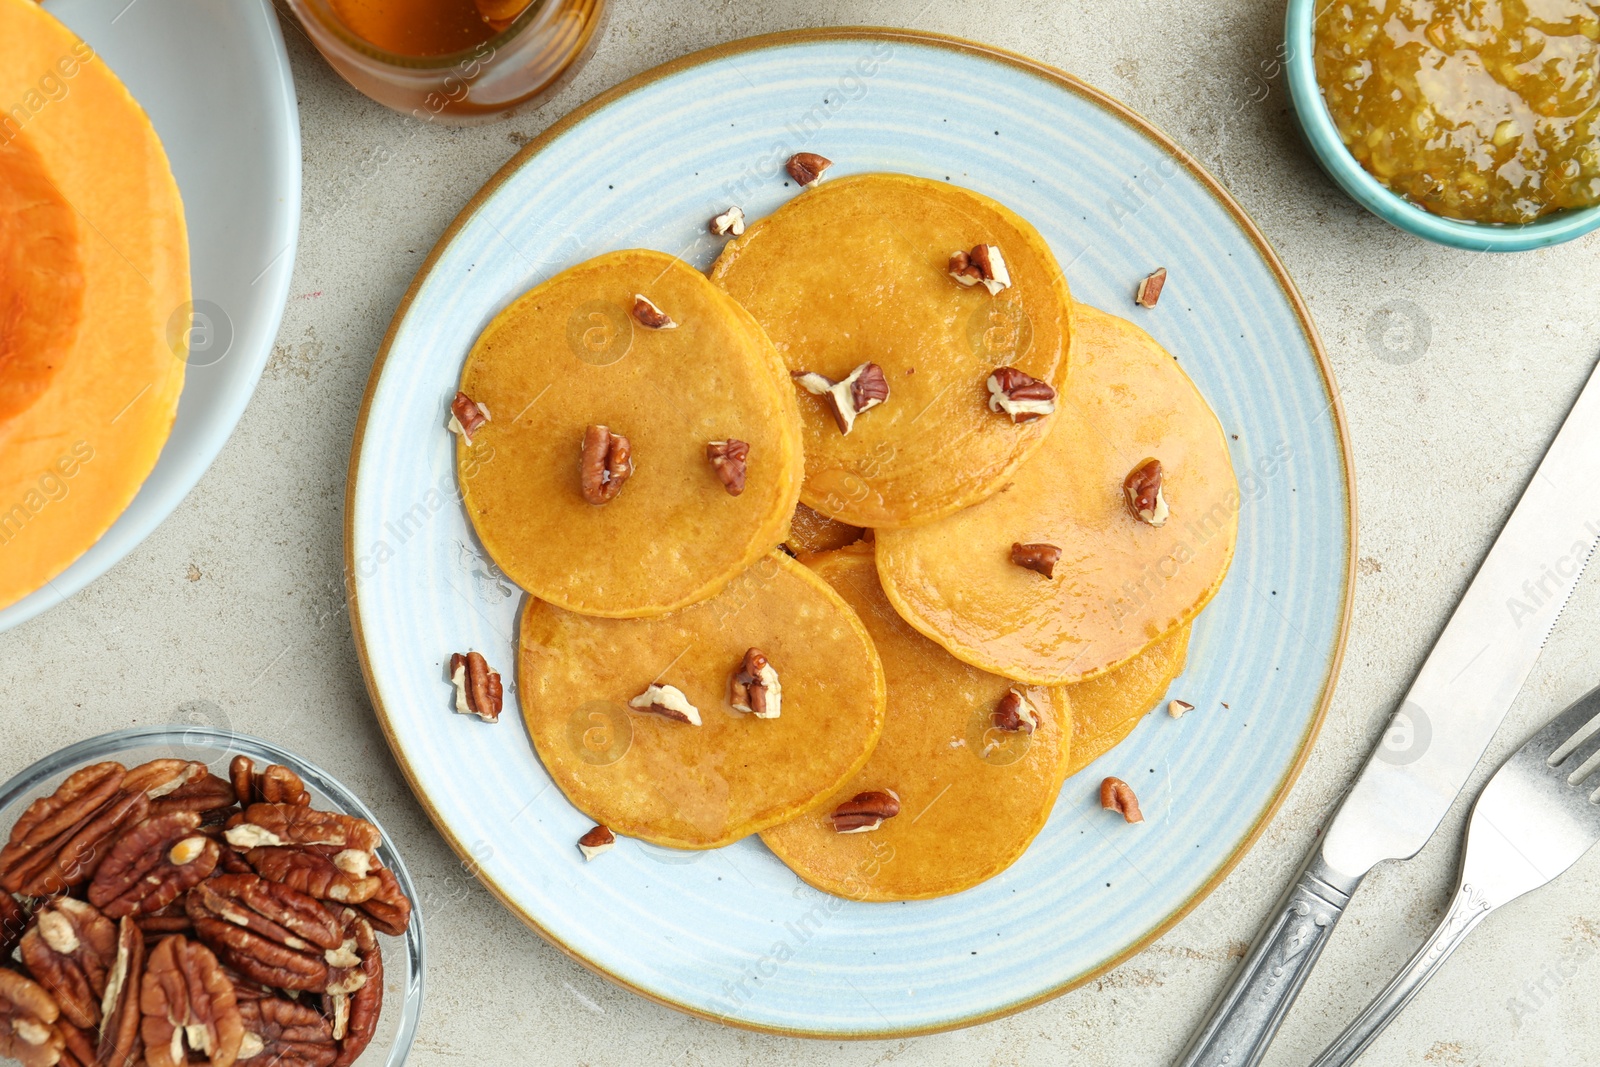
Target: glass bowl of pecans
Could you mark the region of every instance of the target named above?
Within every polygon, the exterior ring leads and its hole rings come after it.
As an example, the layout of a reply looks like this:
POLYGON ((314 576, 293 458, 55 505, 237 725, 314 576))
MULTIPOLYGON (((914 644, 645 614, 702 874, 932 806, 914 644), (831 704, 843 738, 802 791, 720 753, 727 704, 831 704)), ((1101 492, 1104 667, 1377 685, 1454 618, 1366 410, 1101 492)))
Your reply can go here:
POLYGON ((37 762, 0 787, 0 1036, 0 1058, 32 1067, 164 1067, 203 1063, 224 1067, 399 1067, 408 1055, 420 1014, 423 989, 424 937, 413 885, 400 857, 365 804, 327 773, 267 741, 211 729, 159 727, 116 732, 80 742, 37 762))

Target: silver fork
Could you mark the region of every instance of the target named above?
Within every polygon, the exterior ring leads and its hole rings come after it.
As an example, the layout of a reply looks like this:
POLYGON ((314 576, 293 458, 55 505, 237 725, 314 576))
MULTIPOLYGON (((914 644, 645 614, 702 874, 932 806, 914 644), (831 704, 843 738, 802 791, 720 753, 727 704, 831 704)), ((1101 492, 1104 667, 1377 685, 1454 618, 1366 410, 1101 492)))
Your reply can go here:
POLYGON ((1600 765, 1600 689, 1595 689, 1549 723, 1506 761, 1481 793, 1471 816, 1458 891, 1442 922, 1410 962, 1349 1027, 1321 1055, 1311 1067, 1339 1067, 1353 1062, 1440 968, 1447 958, 1491 911, 1557 878, 1600 840, 1600 789, 1593 788, 1600 780, 1584 784, 1600 765))

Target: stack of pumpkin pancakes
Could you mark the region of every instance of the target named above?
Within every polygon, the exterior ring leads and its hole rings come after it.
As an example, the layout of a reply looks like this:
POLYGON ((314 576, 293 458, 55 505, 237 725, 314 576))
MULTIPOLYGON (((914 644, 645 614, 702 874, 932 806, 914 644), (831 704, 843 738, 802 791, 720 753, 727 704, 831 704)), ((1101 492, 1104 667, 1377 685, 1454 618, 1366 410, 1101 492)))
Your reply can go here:
POLYGON ((865 174, 819 183, 731 239, 707 276, 661 252, 619 251, 573 267, 522 296, 488 326, 465 361, 458 400, 474 415, 456 447, 464 503, 487 552, 530 596, 520 625, 520 706, 539 758, 574 805, 619 836, 687 850, 720 847, 755 833, 808 884, 862 901, 908 900, 961 892, 1010 866, 1043 827, 1065 779, 1126 737, 1183 668, 1190 624, 1221 585, 1235 546, 1237 491, 1223 432, 1207 403, 1173 358, 1131 322, 1073 302, 1063 273, 1039 232, 1002 204, 950 184, 891 174, 865 174))

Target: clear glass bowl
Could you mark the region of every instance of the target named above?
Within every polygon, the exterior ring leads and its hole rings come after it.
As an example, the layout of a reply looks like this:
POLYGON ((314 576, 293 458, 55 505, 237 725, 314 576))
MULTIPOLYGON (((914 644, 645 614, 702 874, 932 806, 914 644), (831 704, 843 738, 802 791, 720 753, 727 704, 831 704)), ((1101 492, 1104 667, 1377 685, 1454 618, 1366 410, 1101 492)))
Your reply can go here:
MULTIPOLYGON (((53 792, 67 776, 86 765, 113 759, 130 768, 153 759, 171 757, 206 763, 219 777, 228 778, 228 764, 234 755, 245 754, 259 764, 278 763, 293 769, 303 780, 315 807, 361 817, 384 830, 374 815, 350 790, 317 766, 267 741, 250 736, 200 727, 151 727, 109 733, 68 746, 34 763, 0 787, 0 841, 7 839, 14 824, 32 801, 53 792)), ((384 1006, 374 1039, 357 1062, 360 1067, 400 1067, 407 1059, 421 1014, 424 988, 425 942, 421 912, 414 884, 390 836, 385 831, 378 856, 393 873, 414 907, 409 927, 403 939, 379 935, 385 970, 384 1006)))

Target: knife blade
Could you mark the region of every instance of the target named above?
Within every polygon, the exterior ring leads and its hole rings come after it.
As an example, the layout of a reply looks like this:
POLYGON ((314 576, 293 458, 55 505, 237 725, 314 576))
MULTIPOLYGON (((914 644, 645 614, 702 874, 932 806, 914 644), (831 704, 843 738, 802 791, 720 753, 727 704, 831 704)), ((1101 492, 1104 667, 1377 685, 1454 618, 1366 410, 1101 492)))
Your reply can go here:
POLYGON ((1600 537, 1600 370, 1593 370, 1520 499, 1327 830, 1179 1060, 1180 1067, 1251 1067, 1258 1064, 1358 884, 1378 862, 1411 859, 1425 846, 1466 783, 1525 682, 1600 537))

